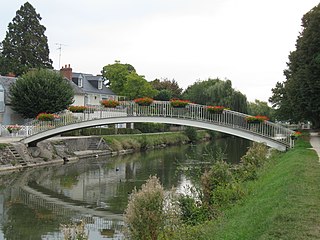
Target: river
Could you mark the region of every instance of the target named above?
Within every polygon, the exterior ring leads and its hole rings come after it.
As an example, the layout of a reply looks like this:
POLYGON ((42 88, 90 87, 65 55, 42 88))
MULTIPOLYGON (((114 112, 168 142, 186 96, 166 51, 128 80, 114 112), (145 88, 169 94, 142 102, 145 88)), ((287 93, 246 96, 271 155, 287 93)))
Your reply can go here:
POLYGON ((165 189, 170 189, 174 186, 182 191, 186 185, 191 185, 192 181, 182 171, 178 171, 179 166, 195 160, 205 160, 206 156, 223 151, 227 162, 237 163, 245 153, 250 143, 246 140, 234 137, 229 137, 216 140, 212 142, 195 145, 188 145, 148 151, 146 152, 114 157, 109 156, 83 159, 76 163, 70 164, 53 166, 0 175, 0 239, 20 240, 57 239, 63 239, 62 225, 82 220, 85 225, 85 230, 89 232, 89 239, 99 240, 104 239, 122 239, 121 229, 123 225, 122 214, 127 205, 128 197, 135 187, 139 189, 150 175, 157 175, 165 189))

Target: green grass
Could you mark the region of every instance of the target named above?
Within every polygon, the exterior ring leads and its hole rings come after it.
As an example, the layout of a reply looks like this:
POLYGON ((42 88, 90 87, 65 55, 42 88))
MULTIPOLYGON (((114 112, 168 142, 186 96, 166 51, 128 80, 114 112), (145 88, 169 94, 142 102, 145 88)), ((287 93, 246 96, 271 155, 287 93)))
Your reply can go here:
POLYGON ((5 143, 0 143, 0 150, 3 150, 9 145, 5 143))
POLYGON ((311 145, 307 142, 299 139, 295 148, 285 153, 277 154, 260 172, 258 180, 247 183, 248 195, 236 205, 224 211, 224 215, 220 217, 216 220, 198 228, 202 233, 198 239, 250 240, 263 239, 320 239, 320 166, 318 157, 315 151, 308 149, 311 145))

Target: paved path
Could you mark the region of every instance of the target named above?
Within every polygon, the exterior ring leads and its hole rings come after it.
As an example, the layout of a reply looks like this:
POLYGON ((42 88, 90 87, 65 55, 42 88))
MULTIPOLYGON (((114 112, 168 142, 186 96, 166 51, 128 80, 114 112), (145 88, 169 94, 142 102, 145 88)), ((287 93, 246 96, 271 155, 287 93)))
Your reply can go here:
POLYGON ((21 140, 23 138, 19 137, 1 137, 0 135, 0 143, 8 143, 17 142, 21 140))
POLYGON ((310 133, 310 142, 313 148, 317 153, 319 157, 319 162, 320 160, 320 136, 318 132, 314 132, 310 133))

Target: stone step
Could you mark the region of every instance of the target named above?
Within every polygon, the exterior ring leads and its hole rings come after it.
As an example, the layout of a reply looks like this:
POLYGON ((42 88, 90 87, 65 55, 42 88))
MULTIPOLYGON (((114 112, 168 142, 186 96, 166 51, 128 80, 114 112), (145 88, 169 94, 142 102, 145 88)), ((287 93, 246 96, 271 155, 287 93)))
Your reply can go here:
POLYGON ((15 148, 16 147, 10 146, 8 146, 10 151, 14 157, 16 161, 17 160, 21 166, 26 166, 27 164, 26 162, 21 156, 15 148))

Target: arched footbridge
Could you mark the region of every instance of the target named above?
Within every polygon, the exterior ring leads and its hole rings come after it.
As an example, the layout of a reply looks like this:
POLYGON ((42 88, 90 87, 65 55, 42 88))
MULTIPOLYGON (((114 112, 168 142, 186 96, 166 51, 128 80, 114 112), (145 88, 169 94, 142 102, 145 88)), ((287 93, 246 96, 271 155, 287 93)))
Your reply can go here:
POLYGON ((229 110, 225 110, 220 114, 214 114, 209 112, 207 106, 195 104, 190 104, 183 108, 173 108, 168 101, 155 101, 149 106, 140 106, 134 102, 130 101, 125 101, 115 108, 106 108, 102 106, 90 106, 82 113, 73 113, 69 111, 58 113, 59 117, 53 121, 44 121, 34 120, 29 123, 29 135, 20 141, 30 146, 35 146, 38 142, 62 133, 73 130, 110 124, 125 123, 147 122, 172 124, 189 126, 211 130, 229 134, 257 142, 262 142, 271 147, 283 151, 293 146, 294 142, 290 139, 293 131, 282 126, 268 121, 264 121, 257 124, 248 123, 246 119, 249 115, 229 110))

